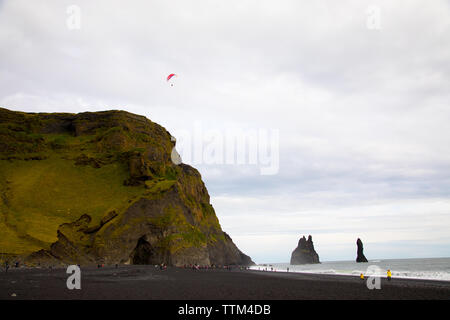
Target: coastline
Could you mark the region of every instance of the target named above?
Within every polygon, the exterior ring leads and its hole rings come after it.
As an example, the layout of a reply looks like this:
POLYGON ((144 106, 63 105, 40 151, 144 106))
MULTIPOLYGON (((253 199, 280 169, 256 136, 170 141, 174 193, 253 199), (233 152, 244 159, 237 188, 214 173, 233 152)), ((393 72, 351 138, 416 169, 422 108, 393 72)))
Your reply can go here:
POLYGON ((417 258, 395 259, 378 259, 370 260, 366 263, 357 263, 351 260, 333 261, 325 261, 318 264, 309 264, 291 265, 288 263, 270 263, 258 264, 249 268, 256 270, 261 270, 265 269, 269 273, 273 267, 273 272, 283 272, 309 274, 317 274, 347 276, 353 276, 359 278, 361 272, 366 277, 373 275, 382 278, 387 278, 387 270, 391 270, 393 278, 400 279, 411 279, 437 281, 445 281, 450 282, 450 258, 446 257, 439 257, 435 258, 417 258))
MULTIPOLYGON (((265 271, 252 269, 249 271, 253 271, 265 273, 278 273, 293 274, 316 275, 330 276, 343 277, 359 278, 358 274, 337 273, 315 272, 292 271, 282 271, 278 270, 274 271, 265 271)), ((425 278, 412 277, 400 276, 395 276, 395 279, 410 280, 428 281, 448 283, 450 286, 450 280, 445 279, 425 278)), ((387 276, 381 274, 380 278, 387 280, 387 276)), ((371 275, 365 274, 365 278, 369 277, 371 275)))
POLYGON ((160 270, 152 266, 122 265, 117 268, 110 266, 98 269, 94 267, 81 267, 81 290, 69 290, 66 286, 68 275, 65 268, 51 269, 11 269, 8 273, 0 272, 0 300, 108 300, 113 299, 136 300, 148 299, 159 300, 330 300, 344 300, 363 299, 390 300, 395 299, 418 300, 450 299, 450 282, 446 281, 411 279, 394 279, 389 282, 381 277, 381 289, 368 290, 365 282, 354 276, 344 275, 310 274, 246 270, 235 269, 231 271, 221 269, 197 270, 170 267, 166 270, 160 270))

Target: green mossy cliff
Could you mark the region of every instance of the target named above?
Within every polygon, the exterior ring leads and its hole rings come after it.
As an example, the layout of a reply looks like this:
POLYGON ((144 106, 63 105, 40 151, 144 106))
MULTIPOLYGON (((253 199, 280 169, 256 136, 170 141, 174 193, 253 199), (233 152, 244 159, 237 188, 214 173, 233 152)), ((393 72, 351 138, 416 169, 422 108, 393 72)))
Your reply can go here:
POLYGON ((114 263, 152 264, 166 263, 170 265, 199 264, 231 264, 248 265, 253 263, 250 258, 241 252, 222 229, 210 201, 209 195, 198 171, 185 164, 175 165, 170 158, 176 140, 164 128, 141 116, 122 111, 87 112, 78 114, 58 113, 23 113, 0 108, 0 231, 0 253, 4 256, 23 256, 28 263, 44 263, 52 261, 83 264, 114 263))

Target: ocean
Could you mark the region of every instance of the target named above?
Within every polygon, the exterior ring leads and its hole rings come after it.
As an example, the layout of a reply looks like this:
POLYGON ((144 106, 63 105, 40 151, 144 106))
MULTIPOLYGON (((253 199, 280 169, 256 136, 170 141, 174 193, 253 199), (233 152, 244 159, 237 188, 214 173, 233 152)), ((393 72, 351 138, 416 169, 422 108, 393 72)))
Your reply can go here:
POLYGON ((346 275, 358 276, 362 273, 366 276, 372 275, 386 277, 387 270, 390 269, 392 273, 392 278, 405 278, 418 279, 439 280, 450 281, 450 258, 423 258, 421 259, 387 259, 371 260, 367 263, 357 263, 354 261, 328 261, 318 264, 296 265, 291 265, 288 263, 270 263, 253 266, 249 269, 258 270, 262 270, 266 269, 270 272, 273 267, 273 271, 284 272, 289 268, 289 272, 323 274, 346 275))

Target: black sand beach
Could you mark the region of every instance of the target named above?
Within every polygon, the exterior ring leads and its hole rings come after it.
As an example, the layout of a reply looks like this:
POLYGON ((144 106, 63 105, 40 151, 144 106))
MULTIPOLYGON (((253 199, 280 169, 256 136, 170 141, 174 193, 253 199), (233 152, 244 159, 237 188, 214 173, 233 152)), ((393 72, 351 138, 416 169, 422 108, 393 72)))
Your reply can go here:
POLYGON ((450 282, 425 280, 394 279, 390 282, 383 278, 380 290, 369 290, 364 282, 357 277, 307 274, 233 270, 203 270, 195 271, 190 269, 172 268, 161 270, 152 266, 121 266, 117 268, 108 266, 103 268, 81 267, 81 290, 69 290, 66 286, 66 281, 69 275, 64 268, 52 269, 11 269, 7 272, 0 272, 0 300, 69 299, 144 299, 179 300, 253 300, 351 299, 450 299, 450 282))

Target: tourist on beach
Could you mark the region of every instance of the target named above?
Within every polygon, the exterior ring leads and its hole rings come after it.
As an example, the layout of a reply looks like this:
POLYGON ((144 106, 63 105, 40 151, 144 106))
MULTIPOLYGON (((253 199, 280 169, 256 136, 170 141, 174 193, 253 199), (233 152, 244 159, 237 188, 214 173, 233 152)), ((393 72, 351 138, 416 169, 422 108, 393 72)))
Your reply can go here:
POLYGON ((391 281, 392 274, 389 268, 387 271, 387 277, 388 281, 391 281))

